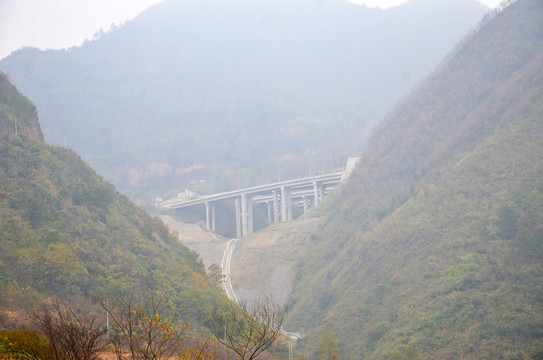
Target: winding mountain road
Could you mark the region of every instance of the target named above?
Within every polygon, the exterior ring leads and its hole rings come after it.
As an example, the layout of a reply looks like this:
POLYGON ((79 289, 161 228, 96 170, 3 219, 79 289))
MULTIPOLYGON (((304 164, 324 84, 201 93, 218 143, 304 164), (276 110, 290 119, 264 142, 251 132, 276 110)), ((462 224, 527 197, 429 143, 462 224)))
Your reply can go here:
POLYGON ((238 239, 231 239, 227 244, 226 248, 224 251, 222 261, 221 263, 222 273, 224 277, 224 287, 228 298, 238 304, 238 300, 233 289, 230 274, 230 266, 233 253, 235 249, 235 244, 238 239))
MULTIPOLYGON (((238 300, 233 289, 230 274, 230 267, 233 254, 235 249, 235 245, 238 239, 234 238, 229 241, 224 251, 222 261, 221 263, 222 273, 225 279, 223 285, 228 298, 232 301, 238 303, 238 300)), ((304 334, 297 332, 288 332, 284 330, 281 330, 281 333, 285 336, 289 338, 291 342, 295 342, 300 339, 304 337, 304 334)))

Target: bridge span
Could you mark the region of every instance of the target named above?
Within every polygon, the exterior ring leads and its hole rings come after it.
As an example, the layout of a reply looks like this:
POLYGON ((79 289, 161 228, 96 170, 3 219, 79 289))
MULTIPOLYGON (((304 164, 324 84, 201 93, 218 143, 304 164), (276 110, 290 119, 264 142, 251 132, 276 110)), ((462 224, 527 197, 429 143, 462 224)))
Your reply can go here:
POLYGON ((215 205, 217 201, 235 200, 236 233, 237 239, 253 233, 253 203, 266 203, 268 211, 268 224, 292 220, 292 210, 294 203, 303 206, 304 213, 320 204, 328 193, 344 179, 348 177, 359 158, 349 158, 345 171, 284 181, 226 192, 203 196, 191 199, 180 199, 168 200, 157 204, 157 208, 170 209, 178 209, 204 205, 206 210, 206 226, 208 231, 215 231, 215 205))

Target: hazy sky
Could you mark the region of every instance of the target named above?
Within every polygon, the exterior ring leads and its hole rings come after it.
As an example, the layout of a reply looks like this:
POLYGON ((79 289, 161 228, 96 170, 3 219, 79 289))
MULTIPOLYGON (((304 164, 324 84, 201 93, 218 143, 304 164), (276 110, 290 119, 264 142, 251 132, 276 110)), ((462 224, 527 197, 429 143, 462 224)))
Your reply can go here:
MULTIPOLYGON (((91 39, 94 33, 101 28, 107 31, 112 23, 120 24, 127 20, 135 17, 149 6, 160 2, 163 0, 0 0, 0 60, 23 46, 33 46, 41 49, 54 48, 64 48, 81 44, 84 39, 91 39)), ((351 1, 373 7, 377 6, 385 8, 397 5, 407 0, 353 0, 351 1)), ((494 7, 499 4, 500 0, 479 0, 489 7, 494 7)))

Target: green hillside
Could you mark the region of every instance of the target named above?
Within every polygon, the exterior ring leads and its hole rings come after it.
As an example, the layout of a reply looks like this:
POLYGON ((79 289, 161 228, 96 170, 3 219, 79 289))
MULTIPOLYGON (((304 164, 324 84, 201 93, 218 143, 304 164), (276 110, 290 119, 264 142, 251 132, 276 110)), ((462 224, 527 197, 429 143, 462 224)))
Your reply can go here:
POLYGON ((10 134, 25 136, 42 143, 44 140, 38 120, 36 109, 34 105, 28 99, 18 92, 8 79, 6 75, 0 72, 0 136, 4 138, 10 134))
POLYGON ((205 271, 197 255, 177 242, 160 222, 150 217, 102 179, 71 150, 46 145, 41 134, 35 107, 11 85, 5 75, 0 74, 0 129, 8 129, 0 135, 0 307, 14 309, 31 308, 48 297, 56 297, 76 304, 82 302, 91 295, 104 297, 130 289, 144 292, 159 289, 168 289, 174 302, 179 306, 187 305, 189 318, 205 321, 204 314, 210 314, 209 308, 219 295, 207 285, 205 271), (18 135, 15 135, 14 119, 18 119, 18 135))
POLYGON ((504 10, 463 43, 453 57, 415 91, 398 104, 373 135, 369 145, 350 181, 318 214, 328 219, 312 240, 314 250, 299 262, 300 274, 291 304, 292 312, 288 326, 309 335, 297 346, 311 357, 325 331, 338 339, 343 359, 514 359, 541 358, 543 346, 543 4, 538 0, 519 0, 504 10))

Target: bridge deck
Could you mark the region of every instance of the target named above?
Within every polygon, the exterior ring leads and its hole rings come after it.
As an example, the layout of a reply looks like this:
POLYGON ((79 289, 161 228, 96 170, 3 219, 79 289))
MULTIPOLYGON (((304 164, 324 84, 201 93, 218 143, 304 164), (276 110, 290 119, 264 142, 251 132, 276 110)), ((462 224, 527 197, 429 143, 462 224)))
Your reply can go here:
POLYGON ((330 185, 339 183, 345 173, 346 172, 337 172, 335 173, 321 175, 298 179, 289 180, 242 189, 226 192, 203 196, 196 199, 184 200, 169 200, 158 204, 158 207, 172 209, 188 207, 215 201, 233 199, 242 195, 262 195, 275 190, 280 190, 283 186, 292 189, 311 187, 316 182, 325 185, 330 185))

